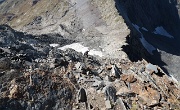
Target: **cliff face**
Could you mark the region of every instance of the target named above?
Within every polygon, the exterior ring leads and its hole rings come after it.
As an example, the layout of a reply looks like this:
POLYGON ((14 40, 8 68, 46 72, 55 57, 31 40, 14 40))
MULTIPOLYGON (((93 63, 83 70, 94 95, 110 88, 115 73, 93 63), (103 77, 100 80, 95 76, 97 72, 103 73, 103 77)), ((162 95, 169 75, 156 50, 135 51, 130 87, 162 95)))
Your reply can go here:
MULTIPOLYGON (((157 64, 161 66, 166 71, 173 75, 177 78, 180 79, 179 74, 180 74, 177 68, 179 67, 180 59, 179 60, 180 51, 179 47, 180 47, 179 43, 180 41, 180 35, 179 31, 180 29, 179 8, 179 1, 160 0, 156 1, 145 1, 141 0, 137 1, 127 0, 126 1, 120 0, 116 0, 116 4, 117 8, 122 15, 125 19, 127 24, 131 29, 132 31, 136 31, 139 34, 133 36, 139 37, 141 42, 146 49, 151 55, 152 56, 145 56, 141 55, 142 57, 155 64, 157 64)), ((137 44, 134 44, 131 40, 133 40, 132 36, 129 42, 131 41, 131 46, 129 47, 125 47, 126 51, 130 51, 126 49, 136 50, 135 54, 141 53, 136 49, 132 47, 137 44)), ((134 59, 133 56, 129 54, 130 58, 132 56, 132 60, 134 59)))

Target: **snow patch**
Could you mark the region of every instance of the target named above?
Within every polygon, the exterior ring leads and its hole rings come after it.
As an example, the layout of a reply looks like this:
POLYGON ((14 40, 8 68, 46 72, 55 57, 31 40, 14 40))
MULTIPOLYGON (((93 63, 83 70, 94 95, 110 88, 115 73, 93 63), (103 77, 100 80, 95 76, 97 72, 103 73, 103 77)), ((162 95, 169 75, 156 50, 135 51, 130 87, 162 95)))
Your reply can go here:
POLYGON ((144 31, 148 31, 146 28, 142 27, 142 28, 144 31))
MULTIPOLYGON (((140 40, 142 44, 148 52, 152 55, 154 54, 152 52, 157 49, 149 43, 144 39, 143 35, 139 29, 141 28, 137 25, 136 24, 132 24, 141 35, 141 36, 140 40)), ((145 29, 145 28, 144 27, 144 29, 145 29)), ((146 30, 147 30, 147 29, 146 28, 146 30)))
POLYGON ((171 38, 175 38, 167 32, 162 26, 155 28, 155 31, 152 33, 161 35, 171 38))
POLYGON ((89 50, 89 48, 82 45, 83 44, 78 43, 74 43, 69 45, 67 45, 59 48, 57 48, 61 50, 65 50, 69 48, 70 48, 78 52, 80 52, 84 54, 87 50, 88 51, 90 52, 87 54, 91 55, 94 55, 102 57, 103 55, 101 51, 97 51, 94 49, 89 50))
POLYGON ((139 29, 141 28, 137 25, 135 24, 132 24, 137 31, 142 34, 139 29))
POLYGON ((97 51, 94 49, 93 49, 89 51, 89 55, 93 55, 91 56, 96 55, 97 55, 101 57, 103 56, 102 52, 101 51, 97 51))
POLYGON ((153 53, 152 53, 155 49, 156 51, 156 48, 146 41, 142 35, 141 36, 140 40, 142 44, 151 55, 153 55, 153 53))
POLYGON ((60 45, 58 44, 50 44, 51 47, 58 47, 60 45))

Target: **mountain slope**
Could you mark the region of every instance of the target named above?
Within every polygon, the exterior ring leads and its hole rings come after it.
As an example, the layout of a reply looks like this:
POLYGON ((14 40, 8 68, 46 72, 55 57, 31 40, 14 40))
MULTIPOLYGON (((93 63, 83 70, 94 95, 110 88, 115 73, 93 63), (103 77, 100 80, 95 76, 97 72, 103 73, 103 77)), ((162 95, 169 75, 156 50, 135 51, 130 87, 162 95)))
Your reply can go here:
POLYGON ((72 38, 81 41, 85 42, 85 45, 93 47, 94 46, 99 50, 104 50, 105 56, 117 58, 121 57, 126 57, 126 55, 122 52, 120 47, 125 44, 125 38, 130 32, 128 28, 124 22, 124 19, 120 16, 115 8, 115 3, 113 0, 104 2, 84 0, 79 0, 75 1, 71 0, 67 1, 67 0, 62 1, 56 0, 52 1, 46 0, 40 0, 35 4, 33 6, 32 0, 28 0, 20 2, 16 1, 8 0, 1 5, 2 9, 1 11, 2 15, 1 17, 2 19, 1 23, 6 23, 18 30, 32 34, 38 34, 57 33, 62 35, 68 38, 72 38), (114 48, 113 50, 110 48, 114 48), (115 22, 112 21, 115 20, 115 22))

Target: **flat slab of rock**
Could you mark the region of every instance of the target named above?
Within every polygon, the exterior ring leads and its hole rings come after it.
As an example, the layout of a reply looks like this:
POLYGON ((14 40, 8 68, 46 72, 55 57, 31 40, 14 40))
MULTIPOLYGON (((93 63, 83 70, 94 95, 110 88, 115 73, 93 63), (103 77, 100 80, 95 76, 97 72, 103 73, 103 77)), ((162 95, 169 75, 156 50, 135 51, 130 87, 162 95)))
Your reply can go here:
POLYGON ((146 69, 152 71, 156 72, 154 73, 158 73, 158 71, 157 66, 149 63, 149 64, 146 65, 146 69))

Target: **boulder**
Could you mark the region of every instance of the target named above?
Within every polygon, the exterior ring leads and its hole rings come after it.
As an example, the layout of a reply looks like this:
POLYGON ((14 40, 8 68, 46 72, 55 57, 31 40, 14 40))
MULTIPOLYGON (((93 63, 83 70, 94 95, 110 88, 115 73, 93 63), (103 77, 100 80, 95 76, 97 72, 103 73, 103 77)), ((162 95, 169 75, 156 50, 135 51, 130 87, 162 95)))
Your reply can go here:
POLYGON ((157 66, 149 63, 149 64, 146 65, 146 69, 150 71, 155 71, 153 72, 158 73, 158 69, 157 66))
POLYGON ((85 89, 81 88, 79 91, 78 96, 78 101, 81 102, 87 102, 87 98, 85 89))

